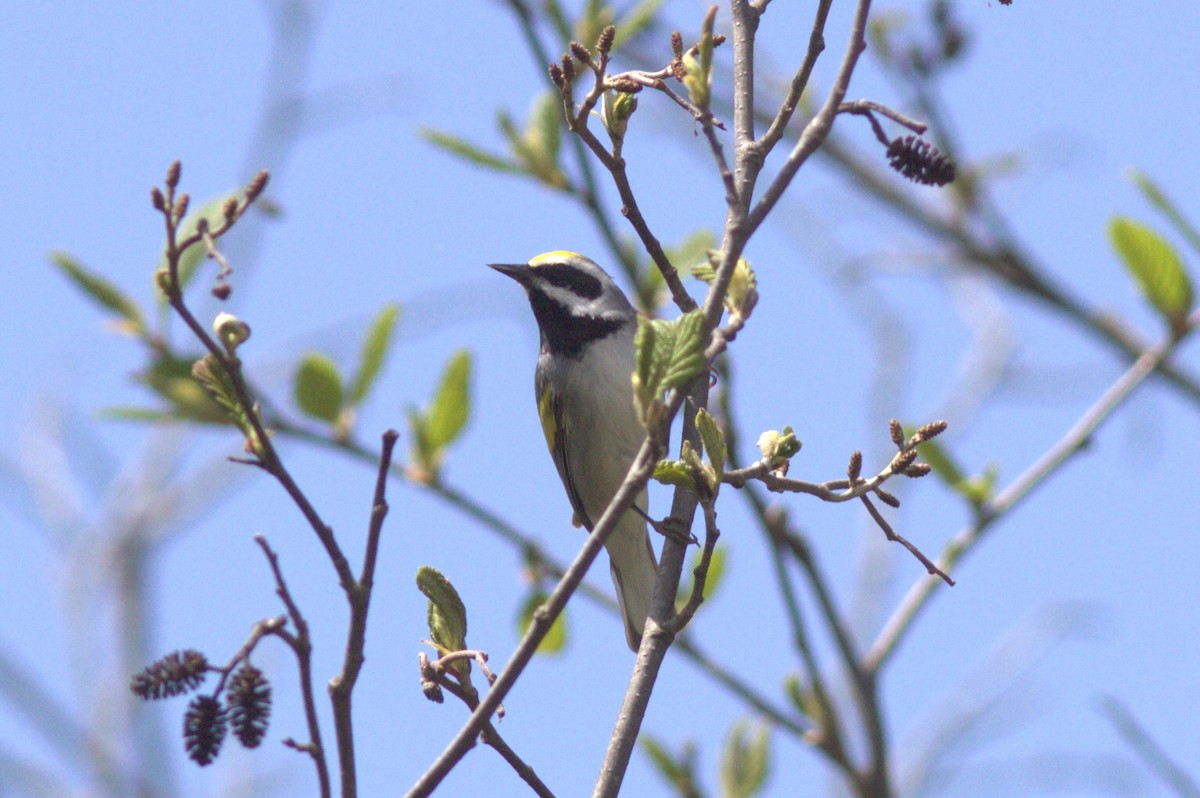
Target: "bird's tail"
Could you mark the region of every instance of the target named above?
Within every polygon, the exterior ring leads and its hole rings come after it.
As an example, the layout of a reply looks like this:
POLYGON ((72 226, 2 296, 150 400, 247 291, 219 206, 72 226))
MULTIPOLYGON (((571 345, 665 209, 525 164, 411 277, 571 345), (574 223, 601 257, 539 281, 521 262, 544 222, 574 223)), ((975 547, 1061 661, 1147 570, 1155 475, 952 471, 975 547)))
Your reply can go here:
POLYGON ((639 648, 649 610, 652 593, 657 576, 657 563, 651 546, 644 519, 631 509, 606 543, 610 564, 610 570, 618 599, 628 645, 635 653, 639 648))

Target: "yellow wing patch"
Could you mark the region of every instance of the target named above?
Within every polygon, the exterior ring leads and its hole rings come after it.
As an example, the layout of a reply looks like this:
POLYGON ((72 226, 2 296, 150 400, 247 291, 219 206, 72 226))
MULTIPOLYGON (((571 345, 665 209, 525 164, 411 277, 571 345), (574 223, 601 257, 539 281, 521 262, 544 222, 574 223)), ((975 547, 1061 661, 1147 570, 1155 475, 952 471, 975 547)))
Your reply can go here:
POLYGON ((535 267, 548 262, 558 262, 582 257, 578 253, 562 250, 558 250, 540 254, 529 261, 529 265, 535 267))
POLYGON ((543 433, 549 450, 554 454, 557 432, 557 421, 555 416, 554 399, 551 387, 547 385, 538 400, 538 411, 543 433))

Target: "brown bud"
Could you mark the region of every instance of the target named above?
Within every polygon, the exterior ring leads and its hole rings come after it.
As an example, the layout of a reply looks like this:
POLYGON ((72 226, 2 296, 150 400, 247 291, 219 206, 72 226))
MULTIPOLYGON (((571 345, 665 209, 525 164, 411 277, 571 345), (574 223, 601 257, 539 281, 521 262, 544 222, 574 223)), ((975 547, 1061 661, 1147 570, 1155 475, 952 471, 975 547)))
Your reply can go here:
POLYGON ((891 419, 889 426, 890 436, 895 445, 899 448, 903 448, 904 444, 904 433, 901 423, 895 419, 891 419))
POLYGON ((165 179, 165 184, 168 188, 173 189, 178 185, 181 173, 181 164, 179 160, 175 160, 169 165, 165 179))
POLYGON ((924 425, 917 430, 914 436, 920 443, 929 440, 938 436, 948 428, 948 423, 944 420, 938 420, 924 425))
POLYGON ((551 63, 548 68, 548 73, 551 80, 559 89, 563 89, 565 86, 565 81, 563 72, 559 65, 554 63, 551 63))
POLYGON ((610 84, 615 91, 628 94, 635 94, 640 92, 644 88, 641 84, 629 78, 618 77, 612 80, 610 84))
POLYGON ((165 199, 160 189, 156 186, 151 188, 151 195, 152 205, 155 210, 162 211, 165 209, 165 199))
POLYGON ((596 50, 602 55, 607 56, 611 49, 615 36, 616 30, 614 26, 610 25, 604 28, 599 37, 596 46, 596 50))
POLYGON ((561 67, 564 78, 568 83, 573 82, 577 74, 574 60, 565 53, 562 58, 561 67))
POLYGON ((211 292, 214 297, 222 301, 226 300, 231 295, 232 289, 228 283, 224 282, 220 282, 212 288, 211 292))
POLYGON ((222 209, 223 215, 226 221, 232 221, 237 211, 238 205, 238 201, 236 197, 229 197, 225 202, 222 209))
POLYGON ((897 473, 903 472, 916 458, 918 453, 916 449, 909 449, 898 454, 893 460, 891 466, 892 472, 897 473))
POLYGON ((920 478, 929 474, 931 470, 931 466, 926 463, 914 463, 905 468, 902 473, 907 477, 912 478, 920 478))
POLYGON ((875 494, 886 504, 894 508, 899 508, 901 504, 898 498, 884 490, 876 488, 875 494))
POLYGON ((190 201, 190 196, 186 193, 182 193, 176 201, 174 212, 177 219, 182 219, 186 214, 190 201))
POLYGON ((573 41, 568 45, 574 57, 582 63, 589 63, 591 59, 591 55, 587 48, 578 42, 573 41))
POLYGON ((861 474, 862 460, 862 452, 856 450, 851 454, 847 470, 847 474, 852 487, 858 480, 861 474))
POLYGON ((683 41, 681 33, 678 31, 674 31, 671 36, 671 44, 673 55, 677 58, 681 58, 683 53, 683 41))
POLYGON ((254 176, 247 187, 246 192, 246 203, 253 203, 266 187, 269 179, 269 172, 266 170, 262 170, 254 176))

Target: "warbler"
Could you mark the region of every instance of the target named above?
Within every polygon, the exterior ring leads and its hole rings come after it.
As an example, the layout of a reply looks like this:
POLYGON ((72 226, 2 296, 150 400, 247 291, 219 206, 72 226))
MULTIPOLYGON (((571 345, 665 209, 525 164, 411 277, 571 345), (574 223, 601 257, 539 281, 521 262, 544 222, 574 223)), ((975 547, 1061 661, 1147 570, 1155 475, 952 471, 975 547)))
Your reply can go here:
MULTIPOLYGON (((488 264, 492 268, 517 281, 525 290, 540 330, 540 351, 535 372, 535 393, 543 434, 574 512, 574 522, 590 532, 620 486, 646 435, 634 408, 631 376, 635 367, 634 335, 637 327, 637 313, 610 275, 588 258, 570 251, 551 251, 522 264, 488 264)), ((629 647, 637 652, 644 629, 658 567, 650 542, 646 523, 647 495, 644 489, 634 500, 637 509, 628 509, 605 544, 629 647)))

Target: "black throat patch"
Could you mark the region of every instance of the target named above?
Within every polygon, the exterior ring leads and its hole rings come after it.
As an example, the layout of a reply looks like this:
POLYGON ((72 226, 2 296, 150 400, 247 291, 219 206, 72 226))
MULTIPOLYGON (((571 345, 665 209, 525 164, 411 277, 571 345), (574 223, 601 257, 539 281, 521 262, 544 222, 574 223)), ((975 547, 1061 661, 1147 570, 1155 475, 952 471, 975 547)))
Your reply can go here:
POLYGON ((609 319, 574 316, 564 307, 536 289, 529 290, 529 299, 541 333, 542 348, 556 355, 578 358, 587 344, 600 340, 619 331, 626 322, 621 319, 609 319))

